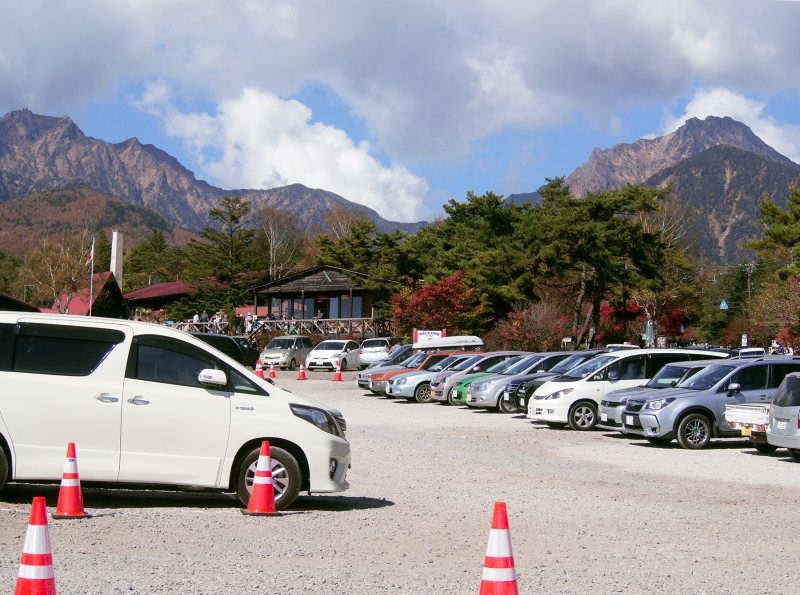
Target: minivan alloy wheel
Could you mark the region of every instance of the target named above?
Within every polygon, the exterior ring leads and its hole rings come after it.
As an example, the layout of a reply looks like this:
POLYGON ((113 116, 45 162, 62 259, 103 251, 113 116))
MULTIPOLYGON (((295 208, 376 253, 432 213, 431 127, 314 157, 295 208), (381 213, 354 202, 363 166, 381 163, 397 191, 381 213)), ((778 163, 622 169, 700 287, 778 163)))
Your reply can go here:
MULTIPOLYGON (((292 504, 298 495, 302 478, 297 461, 290 453, 280 447, 271 446, 270 451, 272 472, 273 476, 275 504, 277 510, 283 510, 292 504)), ((260 447, 250 452, 243 460, 241 464, 236 487, 237 495, 243 504, 247 504, 251 492, 260 450, 260 447)))
POLYGON ((579 403, 570 410, 569 417, 569 425, 573 430, 584 431, 593 429, 597 422, 597 416, 596 407, 589 403, 579 403))

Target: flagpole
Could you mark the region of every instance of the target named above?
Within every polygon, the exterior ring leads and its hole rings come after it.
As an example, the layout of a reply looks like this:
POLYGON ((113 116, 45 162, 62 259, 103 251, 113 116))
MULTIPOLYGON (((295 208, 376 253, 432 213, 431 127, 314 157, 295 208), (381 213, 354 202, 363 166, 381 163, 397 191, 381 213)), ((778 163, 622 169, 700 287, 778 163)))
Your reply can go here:
POLYGON ((91 317, 92 313, 93 291, 93 274, 94 258, 93 260, 94 242, 95 239, 93 235, 90 251, 90 288, 89 297, 88 316, 91 317))

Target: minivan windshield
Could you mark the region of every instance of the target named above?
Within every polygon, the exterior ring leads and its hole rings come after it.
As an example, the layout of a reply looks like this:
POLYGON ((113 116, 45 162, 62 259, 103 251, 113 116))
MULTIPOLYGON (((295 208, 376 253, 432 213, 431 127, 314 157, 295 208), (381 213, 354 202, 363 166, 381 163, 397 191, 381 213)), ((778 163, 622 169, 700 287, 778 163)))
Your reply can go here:
POLYGON ((267 344, 267 349, 290 349, 294 347, 295 339, 291 338, 277 338, 279 339, 274 339, 267 344))
POLYGON ((491 367, 486 370, 487 373, 498 374, 502 373, 507 369, 515 365, 528 356, 516 356, 500 362, 491 367))
POLYGON ((694 390, 707 390, 713 387, 735 369, 735 366, 724 365, 713 365, 705 369, 701 372, 684 381, 678 387, 694 390))
POLYGON ((559 374, 566 372, 595 355, 595 353, 589 354, 576 354, 568 357, 557 364, 552 368, 551 368, 549 372, 559 374))
POLYGON ((451 370, 457 371, 461 371, 469 369, 472 366, 476 364, 481 360, 483 356, 475 356, 468 359, 455 365, 451 370))
POLYGON ((541 360, 545 358, 540 355, 525 357, 523 360, 502 372, 503 375, 515 375, 523 373, 536 364, 536 363, 541 360))
POLYGON ((465 356, 451 355, 446 358, 440 362, 428 368, 428 371, 434 372, 438 372, 442 371, 446 369, 459 360, 465 356))
POLYGON ((610 356, 599 356, 591 359, 569 371, 562 376, 565 378, 580 379, 589 376, 608 364, 619 359, 618 357, 610 356))
POLYGON ((316 351, 339 351, 344 349, 346 342, 329 341, 325 341, 317 345, 315 348, 316 351))
POLYGON ((787 375, 777 390, 773 402, 774 405, 780 407, 795 407, 800 406, 800 377, 792 375, 787 375))

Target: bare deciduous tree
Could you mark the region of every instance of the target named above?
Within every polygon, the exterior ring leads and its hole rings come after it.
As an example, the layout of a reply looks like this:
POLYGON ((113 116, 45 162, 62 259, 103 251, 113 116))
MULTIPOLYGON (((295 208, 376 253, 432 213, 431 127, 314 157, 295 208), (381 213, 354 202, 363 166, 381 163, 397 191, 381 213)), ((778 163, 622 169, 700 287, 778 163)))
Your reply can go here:
POLYGON ((337 241, 349 234, 351 229, 355 223, 364 218, 364 215, 356 212, 344 205, 337 205, 327 213, 325 217, 325 222, 328 233, 333 240, 337 241))
POLYGON ((89 270, 88 258, 91 240, 87 230, 81 232, 71 231, 64 231, 56 238, 42 238, 41 242, 32 249, 23 266, 27 283, 33 286, 37 301, 50 304, 60 313, 69 314, 69 305, 81 285, 88 284, 89 270))
POLYGON ((288 275, 297 267, 302 255, 304 233, 298 219, 293 213, 267 205, 261 205, 252 212, 252 219, 257 229, 256 236, 256 249, 267 262, 270 278, 277 279, 288 275))

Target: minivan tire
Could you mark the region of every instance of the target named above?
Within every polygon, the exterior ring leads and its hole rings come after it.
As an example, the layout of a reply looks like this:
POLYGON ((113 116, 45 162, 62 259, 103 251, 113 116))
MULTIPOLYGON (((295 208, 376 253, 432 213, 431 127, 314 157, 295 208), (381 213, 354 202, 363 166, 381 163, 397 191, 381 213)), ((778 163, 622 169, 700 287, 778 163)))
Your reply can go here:
POLYGON ((796 462, 800 462, 800 449, 796 449, 790 448, 791 449, 787 449, 789 453, 794 460, 796 462))
POLYGON ((420 383, 416 388, 414 394, 415 400, 419 403, 427 403, 431 401, 430 383, 420 383))
MULTIPOLYGON (((289 507, 296 499, 300 491, 302 480, 300 468, 295 458, 288 452, 281 448, 273 446, 270 448, 275 494, 275 508, 280 511, 289 507)), ((239 466, 236 485, 236 492, 240 501, 247 507, 250 496, 250 490, 260 452, 260 445, 246 455, 239 466)))
POLYGON ((712 433, 712 428, 711 423, 707 417, 700 413, 691 413, 683 418, 679 424, 677 434, 677 440, 680 446, 684 448, 693 450, 702 449, 708 446, 712 433))
POLYGON ((595 404, 587 401, 583 401, 577 403, 571 407, 569 411, 568 422, 571 429, 578 431, 588 431, 593 429, 597 423, 597 408, 595 404))
POLYGON ((0 489, 2 489, 6 484, 9 478, 9 462, 5 450, 2 448, 0 448, 0 489))

